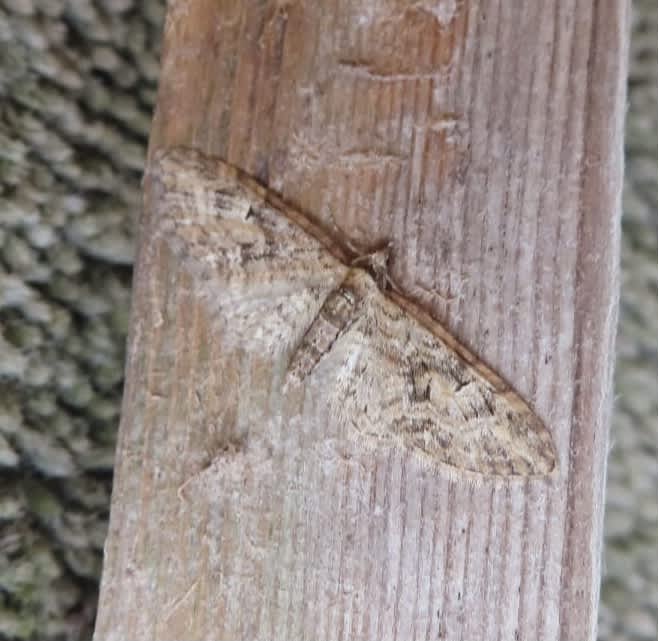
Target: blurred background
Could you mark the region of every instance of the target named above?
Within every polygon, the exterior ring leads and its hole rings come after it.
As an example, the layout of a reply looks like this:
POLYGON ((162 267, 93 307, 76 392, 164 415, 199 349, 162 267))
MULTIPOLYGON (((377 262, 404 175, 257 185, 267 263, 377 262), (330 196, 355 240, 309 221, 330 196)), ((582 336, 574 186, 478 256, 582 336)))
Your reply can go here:
MULTIPOLYGON (((134 246, 134 222, 141 203, 140 181, 157 87, 159 47, 166 0, 0 0, 0 640, 91 640, 111 491, 112 467, 121 396, 134 246)), ((603 582, 599 641, 656 641, 658 634, 658 9, 657 0, 636 0, 633 7, 623 228, 621 309, 616 377, 617 392, 608 475, 603 582)))

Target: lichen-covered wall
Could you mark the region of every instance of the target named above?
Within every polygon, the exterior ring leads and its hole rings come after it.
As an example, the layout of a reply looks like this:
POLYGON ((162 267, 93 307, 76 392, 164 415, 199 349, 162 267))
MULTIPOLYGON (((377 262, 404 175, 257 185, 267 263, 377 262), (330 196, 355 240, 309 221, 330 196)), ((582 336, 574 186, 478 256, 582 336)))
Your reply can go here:
MULTIPOLYGON (((140 179, 157 85, 159 44, 166 0, 0 0, 0 639, 90 639, 110 496, 112 463, 121 392, 135 226, 141 200, 140 179)), ((610 463, 600 641, 657 639, 658 635, 658 501, 658 403, 654 389, 658 370, 658 137, 658 9, 654 0, 635 0, 634 11, 627 147, 628 151, 623 247, 622 297, 616 408, 610 463)))

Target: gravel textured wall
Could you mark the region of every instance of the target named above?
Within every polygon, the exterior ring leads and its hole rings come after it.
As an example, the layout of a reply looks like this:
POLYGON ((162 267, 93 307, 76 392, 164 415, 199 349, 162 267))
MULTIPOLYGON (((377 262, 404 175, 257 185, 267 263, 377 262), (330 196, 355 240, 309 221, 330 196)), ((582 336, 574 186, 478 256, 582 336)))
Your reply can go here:
POLYGON ((91 638, 111 488, 111 474, 123 373, 124 349, 128 320, 133 249, 133 221, 140 208, 140 180, 158 77, 158 50, 165 6, 164 0, 0 0, 0 639, 74 640, 91 638))
MULTIPOLYGON (((140 205, 140 178, 157 83, 159 43, 165 0, 0 0, 0 639, 81 640, 91 637, 110 495, 112 463, 121 389, 129 304, 134 220, 140 205)), ((618 398, 610 463, 601 641, 658 639, 658 394, 658 178, 658 6, 654 0, 636 0, 632 48, 624 233, 622 307, 617 376, 618 398)))
POLYGON ((606 539, 599 639, 607 641, 658 641, 658 2, 654 0, 634 0, 626 139, 626 172, 622 245, 622 288, 616 376, 617 399, 612 431, 612 449, 609 461, 605 531, 606 539))

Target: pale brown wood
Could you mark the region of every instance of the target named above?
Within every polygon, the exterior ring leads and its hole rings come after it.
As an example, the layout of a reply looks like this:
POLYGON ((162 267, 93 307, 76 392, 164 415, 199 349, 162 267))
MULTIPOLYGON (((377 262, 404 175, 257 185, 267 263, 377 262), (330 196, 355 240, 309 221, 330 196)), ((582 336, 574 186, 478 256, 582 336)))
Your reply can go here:
MULTIPOLYGON (((473 485, 442 478, 395 451, 384 457, 337 446, 326 415, 307 407, 301 421, 289 420, 294 404, 277 394, 278 366, 256 356, 228 354, 193 286, 165 246, 152 244, 143 223, 134 290, 132 330, 111 518, 95 639, 344 639, 593 640, 599 587, 602 507, 617 299, 617 258, 628 7, 625 0, 518 2, 343 0, 336 2, 180 0, 172 2, 167 23, 161 85, 150 150, 183 144, 223 157, 268 184, 334 235, 364 249, 392 239, 395 253, 393 276, 403 289, 518 389, 551 428, 560 454, 558 480, 473 485), (275 444, 257 456, 241 451, 240 444, 257 436, 275 444)), ((150 215, 148 181, 144 222, 150 215)))

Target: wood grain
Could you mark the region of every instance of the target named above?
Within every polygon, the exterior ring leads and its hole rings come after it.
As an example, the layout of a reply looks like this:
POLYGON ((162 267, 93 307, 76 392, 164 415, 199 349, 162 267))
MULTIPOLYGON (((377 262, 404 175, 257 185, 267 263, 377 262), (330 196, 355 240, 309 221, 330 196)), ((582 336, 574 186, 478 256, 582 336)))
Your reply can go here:
POLYGON ((594 638, 599 584, 602 507, 617 301, 619 210, 628 8, 625 1, 453 2, 382 0, 338 2, 178 0, 170 4, 152 149, 184 144, 224 158, 266 183, 332 233, 364 251, 388 239, 394 246, 393 278, 406 292, 519 390, 548 425, 558 446, 561 473, 557 481, 532 481, 520 486, 448 482, 395 453, 372 456, 343 448, 321 407, 305 407, 302 421, 286 421, 292 408, 275 393, 283 371, 265 359, 226 350, 190 280, 164 245, 149 242, 149 180, 134 289, 132 328, 111 520, 95 639, 418 639, 549 640, 594 638), (264 440, 276 444, 268 450, 251 446, 264 440))

